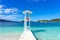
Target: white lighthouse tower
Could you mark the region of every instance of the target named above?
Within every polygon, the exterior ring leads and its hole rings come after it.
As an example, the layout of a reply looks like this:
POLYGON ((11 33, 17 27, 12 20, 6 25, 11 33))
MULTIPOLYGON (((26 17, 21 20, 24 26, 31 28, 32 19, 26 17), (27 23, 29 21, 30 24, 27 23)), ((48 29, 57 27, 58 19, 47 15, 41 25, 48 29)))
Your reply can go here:
POLYGON ((19 40, 36 40, 36 39, 30 29, 30 14, 32 14, 32 12, 28 10, 24 10, 26 11, 23 11, 24 16, 25 14, 24 21, 24 31, 20 37, 19 40))

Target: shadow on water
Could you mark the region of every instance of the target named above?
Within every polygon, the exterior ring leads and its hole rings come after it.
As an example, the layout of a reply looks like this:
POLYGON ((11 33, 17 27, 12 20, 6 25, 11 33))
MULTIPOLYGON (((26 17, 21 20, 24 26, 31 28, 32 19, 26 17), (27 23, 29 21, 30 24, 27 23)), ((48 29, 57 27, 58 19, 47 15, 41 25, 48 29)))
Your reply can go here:
POLYGON ((35 33, 42 32, 46 32, 46 30, 31 30, 33 34, 36 39, 37 40, 38 40, 38 39, 35 34, 35 33))

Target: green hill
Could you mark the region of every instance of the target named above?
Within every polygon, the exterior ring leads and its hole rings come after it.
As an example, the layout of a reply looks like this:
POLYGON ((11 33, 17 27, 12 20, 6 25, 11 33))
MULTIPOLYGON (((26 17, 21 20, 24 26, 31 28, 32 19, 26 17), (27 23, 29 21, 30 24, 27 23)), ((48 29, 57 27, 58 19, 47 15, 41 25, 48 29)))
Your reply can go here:
POLYGON ((50 22, 47 20, 38 20, 38 22, 50 22))
POLYGON ((52 22, 60 22, 60 19, 51 19, 53 20, 49 20, 52 22))
POLYGON ((38 22, 60 22, 60 19, 53 19, 51 20, 38 20, 38 22))

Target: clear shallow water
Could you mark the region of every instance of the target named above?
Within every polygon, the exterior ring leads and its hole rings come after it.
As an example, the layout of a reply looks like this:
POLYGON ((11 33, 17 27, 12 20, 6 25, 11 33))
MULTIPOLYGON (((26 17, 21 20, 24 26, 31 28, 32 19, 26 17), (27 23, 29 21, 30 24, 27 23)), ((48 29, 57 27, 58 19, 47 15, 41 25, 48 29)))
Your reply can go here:
MULTIPOLYGON (((50 26, 52 27, 48 26, 50 27, 31 27, 31 30, 36 38, 39 40, 60 40, 60 26, 50 26)), ((0 27, 0 34, 11 34, 9 33, 14 34, 18 34, 23 32, 23 27, 17 27, 19 26, 14 27, 10 26, 12 27, 0 27)))

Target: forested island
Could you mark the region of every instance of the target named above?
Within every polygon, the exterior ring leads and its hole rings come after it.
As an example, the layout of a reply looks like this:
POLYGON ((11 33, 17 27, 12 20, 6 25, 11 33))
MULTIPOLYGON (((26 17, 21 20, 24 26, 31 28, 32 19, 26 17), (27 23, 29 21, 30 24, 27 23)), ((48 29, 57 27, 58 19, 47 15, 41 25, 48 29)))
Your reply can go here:
POLYGON ((50 20, 38 20, 38 22, 46 22, 44 23, 49 22, 60 22, 60 19, 54 19, 50 20))

